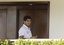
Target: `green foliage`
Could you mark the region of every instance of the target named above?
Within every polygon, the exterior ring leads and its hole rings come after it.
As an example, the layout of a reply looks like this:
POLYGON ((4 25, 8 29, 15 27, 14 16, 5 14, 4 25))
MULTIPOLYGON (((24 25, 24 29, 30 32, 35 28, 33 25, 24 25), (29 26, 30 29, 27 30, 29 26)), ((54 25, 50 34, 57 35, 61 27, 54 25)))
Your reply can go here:
POLYGON ((48 40, 47 41, 45 40, 39 41, 35 40, 37 41, 32 40, 34 41, 30 41, 30 39, 26 40, 19 39, 13 42, 10 41, 6 39, 7 40, 0 40, 0 45, 64 45, 64 40, 60 39, 61 40, 48 40))

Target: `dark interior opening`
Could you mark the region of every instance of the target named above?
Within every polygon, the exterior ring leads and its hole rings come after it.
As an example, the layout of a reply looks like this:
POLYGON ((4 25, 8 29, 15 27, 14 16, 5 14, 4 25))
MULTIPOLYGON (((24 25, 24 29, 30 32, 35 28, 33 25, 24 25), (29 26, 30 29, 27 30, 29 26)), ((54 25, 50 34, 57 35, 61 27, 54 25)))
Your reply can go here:
MULTIPOLYGON (((26 14, 27 15, 31 16, 32 20, 31 30, 34 37, 35 36, 37 35, 39 39, 40 38, 49 38, 49 2, 43 2, 45 3, 41 2, 27 2, 23 3, 21 6, 17 6, 17 12, 18 10, 17 19, 18 19, 17 22, 17 28, 19 31, 19 29, 23 24, 23 18, 26 14)), ((16 32, 18 33, 18 31, 16 32)), ((17 36, 18 36, 18 35, 17 34, 17 36)))
POLYGON ((32 17, 32 22, 31 29, 33 36, 38 36, 38 38, 49 38, 49 19, 50 15, 49 17, 50 9, 50 2, 48 1, 44 1, 40 2, 38 1, 36 2, 0 2, 0 32, 1 36, 0 34, 0 39, 6 39, 4 38, 9 39, 14 39, 18 38, 18 32, 20 27, 22 26, 23 22, 23 17, 26 15, 28 15, 32 17))

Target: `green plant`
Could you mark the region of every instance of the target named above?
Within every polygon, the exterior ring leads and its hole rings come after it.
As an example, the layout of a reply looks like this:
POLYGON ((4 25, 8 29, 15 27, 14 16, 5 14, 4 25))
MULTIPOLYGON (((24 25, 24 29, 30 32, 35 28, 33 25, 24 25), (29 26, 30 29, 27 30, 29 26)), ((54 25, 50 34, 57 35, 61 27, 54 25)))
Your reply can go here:
POLYGON ((28 40, 19 39, 13 42, 6 39, 7 40, 0 40, 0 45, 64 45, 64 40, 63 39, 57 40, 46 40, 48 41, 45 40, 39 41, 35 40, 37 41, 33 40, 31 42, 29 38, 28 40))

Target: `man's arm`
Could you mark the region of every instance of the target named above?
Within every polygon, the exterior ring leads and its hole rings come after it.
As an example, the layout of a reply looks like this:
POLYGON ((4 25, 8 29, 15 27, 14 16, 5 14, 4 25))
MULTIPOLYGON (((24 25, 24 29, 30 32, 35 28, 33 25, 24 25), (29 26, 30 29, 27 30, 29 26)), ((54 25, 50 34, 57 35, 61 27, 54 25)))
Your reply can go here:
MULTIPOLYGON (((29 38, 31 39, 36 39, 38 37, 34 36, 32 37, 29 38)), ((27 39, 23 37, 25 36, 19 36, 20 39, 27 39)))
POLYGON ((19 30, 19 38, 25 39, 24 38, 24 30, 25 29, 21 28, 19 30))

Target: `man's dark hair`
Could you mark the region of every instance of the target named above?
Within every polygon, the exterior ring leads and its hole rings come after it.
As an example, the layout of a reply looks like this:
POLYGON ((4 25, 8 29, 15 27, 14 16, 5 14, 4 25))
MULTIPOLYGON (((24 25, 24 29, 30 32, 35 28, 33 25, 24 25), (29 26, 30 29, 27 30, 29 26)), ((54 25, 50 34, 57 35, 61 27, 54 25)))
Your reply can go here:
POLYGON ((26 21, 28 19, 33 19, 29 16, 27 15, 25 16, 24 16, 23 20, 26 21))

